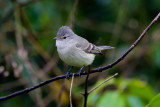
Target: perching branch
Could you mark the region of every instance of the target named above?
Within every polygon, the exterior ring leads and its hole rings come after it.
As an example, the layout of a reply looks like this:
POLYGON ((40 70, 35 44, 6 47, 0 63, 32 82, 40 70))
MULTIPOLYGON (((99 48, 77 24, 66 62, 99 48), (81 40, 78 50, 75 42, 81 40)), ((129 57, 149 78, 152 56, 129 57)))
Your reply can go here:
MULTIPOLYGON (((110 68, 111 68, 117 64, 129 54, 142 39, 145 35, 147 32, 159 18, 160 17, 160 13, 158 13, 158 14, 153 20, 142 33, 139 37, 131 46, 125 53, 112 63, 105 66, 99 67, 95 69, 90 71, 90 73, 100 72, 104 70, 106 70, 110 68)), ((29 88, 27 88, 23 90, 15 92, 6 96, 0 97, 0 101, 3 101, 19 95, 27 93, 33 90, 43 86, 49 83, 57 80, 64 79, 65 77, 65 75, 60 75, 62 76, 59 76, 49 79, 34 86, 29 88)), ((76 77, 80 75, 78 73, 74 73, 75 78, 76 77)), ((85 73, 81 73, 81 75, 87 75, 87 72, 83 72, 85 73)), ((72 77, 73 73, 72 73, 68 76, 72 77)))

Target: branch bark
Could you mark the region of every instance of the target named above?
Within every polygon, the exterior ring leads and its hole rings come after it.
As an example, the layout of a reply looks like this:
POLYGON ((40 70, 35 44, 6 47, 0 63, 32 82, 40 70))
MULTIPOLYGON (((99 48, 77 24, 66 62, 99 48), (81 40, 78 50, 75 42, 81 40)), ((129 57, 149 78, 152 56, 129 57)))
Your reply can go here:
POLYGON ((100 84, 94 88, 89 91, 88 90, 88 94, 89 94, 95 90, 102 85, 113 78, 119 74, 117 73, 108 78, 100 84))
POLYGON ((86 78, 85 85, 85 91, 83 95, 84 97, 84 107, 87 107, 87 103, 88 95, 89 94, 88 91, 88 80, 90 72, 90 65, 87 67, 89 67, 86 78))
MULTIPOLYGON (((105 66, 99 67, 95 69, 90 71, 90 73, 100 72, 104 70, 106 70, 110 68, 111 68, 117 64, 127 56, 135 47, 142 39, 150 28, 151 28, 151 25, 152 27, 154 23, 157 22, 158 18, 159 20, 160 14, 159 12, 158 14, 147 27, 142 33, 139 37, 131 46, 125 53, 112 63, 105 66)), ((25 90, 18 91, 8 95, 1 97, 0 96, 0 101, 3 101, 14 97, 19 95, 27 93, 33 90, 43 86, 49 83, 57 80, 64 79, 65 77, 65 75, 60 75, 62 76, 59 76, 49 79, 34 86, 29 88, 23 89, 25 90)), ((78 73, 74 73, 74 76, 77 77, 80 75, 78 73)), ((85 73, 81 73, 81 75, 87 75, 87 72, 83 72, 85 73)), ((68 76, 72 77, 73 73, 72 73, 68 76)))

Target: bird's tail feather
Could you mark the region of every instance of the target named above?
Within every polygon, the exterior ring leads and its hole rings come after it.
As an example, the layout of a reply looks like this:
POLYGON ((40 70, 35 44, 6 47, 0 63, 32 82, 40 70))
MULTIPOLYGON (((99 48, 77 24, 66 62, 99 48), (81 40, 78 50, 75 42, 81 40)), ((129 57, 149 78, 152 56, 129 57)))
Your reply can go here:
POLYGON ((98 46, 98 47, 101 51, 104 50, 109 49, 113 49, 115 47, 107 46, 98 46))

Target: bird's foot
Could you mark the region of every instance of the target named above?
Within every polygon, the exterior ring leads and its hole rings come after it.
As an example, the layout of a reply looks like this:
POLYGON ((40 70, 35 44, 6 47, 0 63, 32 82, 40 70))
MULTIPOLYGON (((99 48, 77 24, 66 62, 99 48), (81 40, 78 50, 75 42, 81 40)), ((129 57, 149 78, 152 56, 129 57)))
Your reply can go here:
POLYGON ((67 72, 65 76, 67 77, 65 78, 69 80, 70 78, 70 72, 73 67, 72 65, 67 72))
POLYGON ((83 65, 78 72, 78 74, 81 78, 81 72, 85 66, 83 65))
POLYGON ((67 72, 65 76, 67 77, 65 78, 69 80, 70 78, 70 72, 67 72))
POLYGON ((81 70, 79 70, 78 73, 79 77, 81 77, 81 70))

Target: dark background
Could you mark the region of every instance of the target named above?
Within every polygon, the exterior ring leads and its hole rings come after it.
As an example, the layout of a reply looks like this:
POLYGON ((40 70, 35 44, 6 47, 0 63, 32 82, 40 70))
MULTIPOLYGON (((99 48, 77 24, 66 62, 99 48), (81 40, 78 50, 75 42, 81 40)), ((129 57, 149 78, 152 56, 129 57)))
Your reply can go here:
MULTIPOLYGON (((21 90, 25 88, 30 87, 48 79, 60 75, 65 74, 65 65, 59 58, 55 45, 55 40, 53 40, 59 28, 64 25, 69 25, 73 9, 74 0, 16 0, 0 0, 0 96, 4 96, 13 92, 21 90)), ((112 62, 122 55, 132 44, 158 13, 160 10, 160 0, 79 0, 76 13, 73 31, 80 36, 97 45, 107 45, 115 47, 115 49, 105 51, 103 56, 98 55, 91 67, 94 68, 108 64, 112 62)), ((95 73, 89 76, 89 89, 93 88, 102 82, 105 78, 118 72, 118 76, 100 87, 89 95, 88 102, 88 107, 105 107, 106 105, 109 107, 144 107, 160 90, 160 38, 160 25, 158 21, 149 31, 137 47, 122 61, 117 65, 112 68, 101 73, 95 73)), ((71 80, 65 80, 56 81, 33 91, 28 94, 21 95, 0 103, 0 107, 36 107, 50 107, 57 106, 59 102, 63 107, 69 106, 69 93, 71 80), (61 88, 63 91, 61 100, 61 104, 59 101, 59 95, 61 88)), ((74 79, 72 94, 72 98, 73 106, 80 107, 83 105, 83 96, 79 93, 84 91, 84 86, 85 76, 74 79)), ((72 71, 78 71, 77 67, 72 71)))

